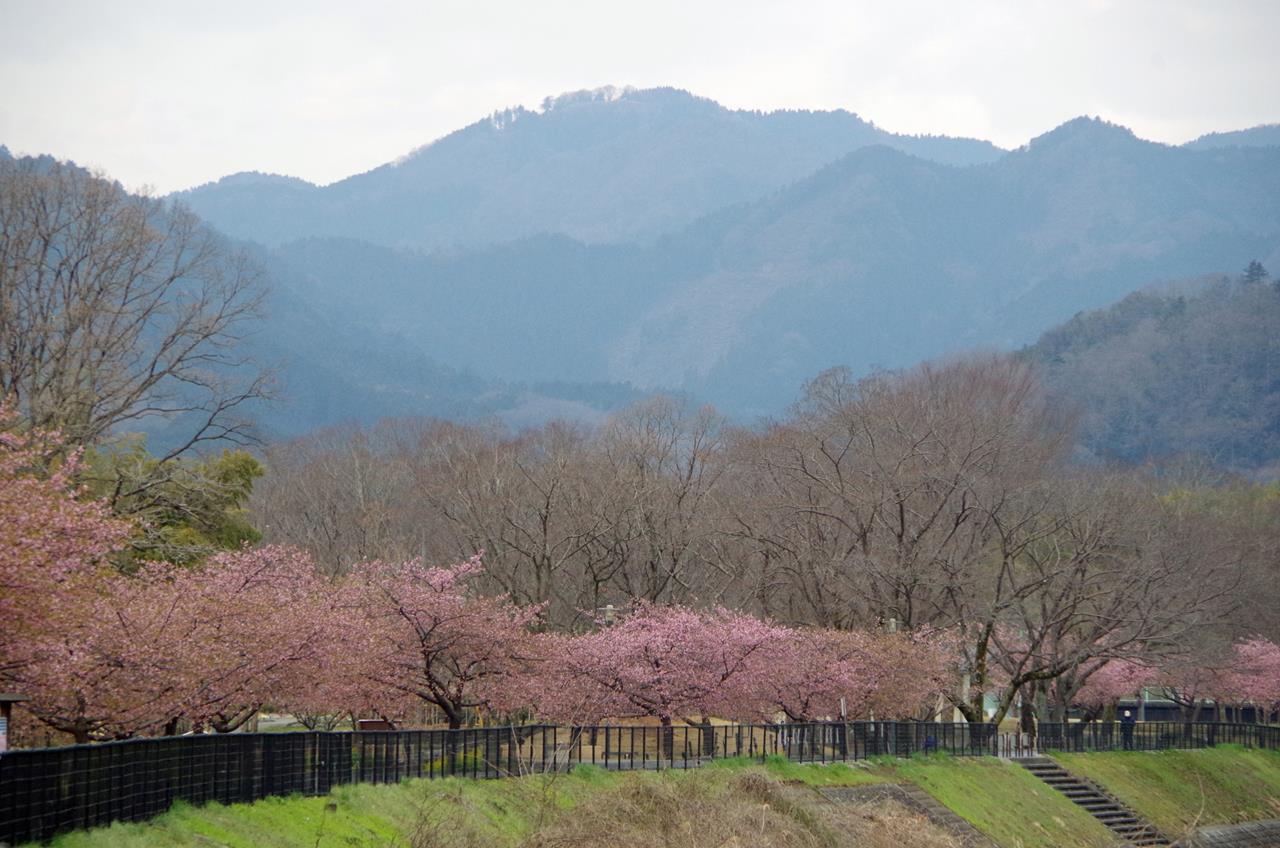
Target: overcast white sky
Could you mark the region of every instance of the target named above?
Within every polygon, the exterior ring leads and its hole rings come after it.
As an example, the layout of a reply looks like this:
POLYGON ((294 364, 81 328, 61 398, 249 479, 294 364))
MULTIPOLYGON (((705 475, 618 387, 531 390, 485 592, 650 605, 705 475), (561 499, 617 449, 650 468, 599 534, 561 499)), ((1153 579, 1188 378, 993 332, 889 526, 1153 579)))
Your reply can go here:
POLYGON ((360 3, 145 0, 0 0, 0 141, 16 153, 49 153, 102 168, 131 187, 177 190, 243 169, 285 173, 324 183, 368 169, 508 105, 536 106, 546 95, 606 85, 673 85, 739 108, 847 108, 893 131, 969 135, 1014 147, 1078 114, 1102 115, 1150 139, 1180 143, 1206 132, 1280 121, 1280 3, 1275 0, 1073 0, 986 2, 755 2, 751 0, 632 0, 360 3))

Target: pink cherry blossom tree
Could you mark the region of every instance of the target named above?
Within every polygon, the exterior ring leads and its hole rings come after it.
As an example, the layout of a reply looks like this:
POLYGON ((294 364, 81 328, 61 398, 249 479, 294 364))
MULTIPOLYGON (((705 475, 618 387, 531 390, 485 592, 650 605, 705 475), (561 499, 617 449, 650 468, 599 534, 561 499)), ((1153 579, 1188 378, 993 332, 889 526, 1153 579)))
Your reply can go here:
POLYGON ((57 432, 24 429, 18 415, 10 406, 0 404, 0 622, 0 676, 34 660, 30 639, 57 622, 53 611, 62 608, 62 596, 96 575, 108 556, 122 547, 129 536, 130 524, 111 517, 104 503, 85 499, 83 490, 74 482, 81 465, 79 451, 66 451, 57 432))
POLYGON ((554 657, 548 662, 544 688, 535 702, 539 713, 558 720, 594 720, 617 716, 651 716, 669 728, 675 719, 709 716, 744 717, 759 715, 761 680, 773 670, 768 649, 788 639, 787 629, 742 614, 719 608, 708 611, 640 602, 620 622, 591 633, 562 640, 554 657))
POLYGON ((776 643, 768 647, 768 672, 757 676, 762 691, 756 699, 760 706, 761 719, 771 720, 779 711, 792 721, 811 721, 841 716, 842 698, 849 713, 856 714, 862 710, 884 671, 870 649, 870 640, 865 633, 819 629, 796 629, 788 632, 776 643))
POLYGON ((1164 658, 1160 663, 1155 681, 1163 690, 1166 696, 1178 705, 1186 722, 1200 721, 1205 703, 1209 700, 1219 702, 1228 687, 1226 682, 1232 660, 1231 651, 1227 646, 1207 643, 1180 654, 1164 658))
POLYGON ((11 406, 0 404, 0 623, 0 683, 33 698, 32 708, 42 703, 46 693, 44 679, 69 650, 83 652, 79 643, 60 638, 71 622, 83 621, 85 613, 101 595, 101 585, 111 571, 106 559, 125 544, 131 530, 129 523, 112 518, 105 504, 87 498, 74 479, 81 467, 79 451, 67 450, 58 433, 26 428, 11 406))
POLYGON ((291 687, 315 685, 324 677, 323 649, 337 639, 332 613, 333 594, 327 581, 320 577, 310 556, 295 548, 266 546, 216 555, 196 570, 168 569, 167 573, 153 577, 160 604, 169 609, 184 608, 178 620, 185 631, 164 650, 163 661, 168 663, 172 676, 185 682, 185 715, 222 733, 236 729, 291 687))
POLYGON ((912 718, 935 713, 940 696, 954 691, 959 675, 956 665, 957 653, 948 632, 925 628, 902 634, 878 633, 871 634, 871 651, 883 673, 859 712, 849 715, 894 719, 912 718))
POLYGON ((32 697, 29 710, 48 726, 72 734, 77 741, 172 731, 180 718, 224 733, 241 726, 288 684, 299 685, 299 676, 320 680, 319 648, 331 637, 325 587, 308 556, 289 548, 268 547, 218 555, 194 570, 155 564, 134 575, 109 575, 92 584, 61 592, 57 621, 31 639, 32 660, 25 667, 20 678, 32 697))
POLYGON ((493 706, 507 701, 506 690, 518 690, 517 680, 537 659, 538 640, 532 638, 528 629, 539 617, 540 607, 520 607, 503 598, 476 597, 466 591, 467 579, 481 572, 481 562, 479 556, 451 568, 427 567, 417 560, 396 564, 373 562, 359 564, 348 577, 342 600, 342 619, 349 632, 336 646, 343 656, 334 659, 346 685, 352 687, 351 700, 378 705, 383 714, 404 713, 406 703, 426 703, 441 709, 451 729, 461 727, 468 710, 493 706))
POLYGON ((913 716, 936 705, 937 696, 952 684, 949 653, 934 640, 890 633, 813 629, 790 630, 784 639, 768 649, 768 670, 757 678, 764 692, 755 698, 767 719, 780 712, 793 722, 840 718, 893 718, 913 716))
POLYGON ((1075 692, 1072 696, 1062 695, 1059 700, 1069 697, 1076 705, 1084 708, 1089 717, 1095 717, 1104 708, 1114 704, 1120 699, 1137 695, 1157 678, 1157 669, 1145 663, 1129 659, 1113 659, 1109 660, 1096 660, 1082 666, 1073 679, 1075 692))
POLYGON ((1239 703, 1252 704, 1258 711, 1258 720, 1265 721, 1265 715, 1280 709, 1280 646, 1260 636, 1236 644, 1233 648, 1233 660, 1230 668, 1223 676, 1223 694, 1239 703))

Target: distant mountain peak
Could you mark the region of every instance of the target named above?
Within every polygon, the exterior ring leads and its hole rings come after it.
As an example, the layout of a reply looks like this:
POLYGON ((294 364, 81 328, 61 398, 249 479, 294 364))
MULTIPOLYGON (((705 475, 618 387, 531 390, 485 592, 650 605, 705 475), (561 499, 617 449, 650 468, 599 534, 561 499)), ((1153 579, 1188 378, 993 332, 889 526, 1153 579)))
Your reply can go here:
POLYGON ((1029 141, 1027 148, 1034 150, 1047 148, 1055 145, 1085 143, 1096 144, 1141 142, 1131 129, 1098 117, 1078 116, 1029 141))
POLYGON ((734 111, 709 98, 699 96, 683 89, 667 86, 648 88, 608 85, 598 88, 567 92, 544 99, 540 108, 541 114, 550 115, 580 107, 606 107, 616 104, 643 104, 651 107, 670 108, 682 113, 690 108, 726 112, 734 111))
POLYGON ((834 177, 847 178, 851 175, 870 172, 877 173, 890 171, 901 172, 917 165, 924 165, 928 167, 947 167, 923 159, 907 151, 885 144, 871 144, 851 151, 800 182, 819 181, 829 181, 834 177))
POLYGON ((348 236, 390 246, 440 250, 508 241, 539 233, 560 233, 590 244, 644 241, 675 231, 716 210, 764 197, 869 144, 885 144, 926 159, 958 165, 989 164, 1005 153, 986 141, 895 135, 845 110, 749 110, 730 108, 676 87, 607 86, 558 94, 537 107, 517 106, 497 111, 377 167, 318 188, 274 175, 247 172, 182 194, 193 209, 230 234, 273 245, 312 235, 348 236))
POLYGON ((581 103, 615 102, 635 93, 637 89, 631 86, 620 86, 607 85, 593 89, 584 89, 547 97, 542 101, 541 109, 544 113, 581 103))
POLYGON ((267 172, 255 171, 241 171, 223 177, 218 180, 210 182, 194 187, 189 191, 216 186, 223 188, 239 188, 263 186, 311 189, 318 188, 315 184, 297 177, 267 172))

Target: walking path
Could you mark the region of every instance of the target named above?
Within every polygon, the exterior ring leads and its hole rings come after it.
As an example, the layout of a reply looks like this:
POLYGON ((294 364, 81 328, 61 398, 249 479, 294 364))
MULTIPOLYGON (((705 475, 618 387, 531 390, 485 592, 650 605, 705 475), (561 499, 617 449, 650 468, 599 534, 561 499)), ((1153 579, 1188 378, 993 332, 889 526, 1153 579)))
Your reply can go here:
POLYGON ((1280 845, 1280 820, 1269 820, 1241 824, 1207 827, 1199 829, 1195 836, 1186 843, 1186 848, 1274 848, 1280 845))

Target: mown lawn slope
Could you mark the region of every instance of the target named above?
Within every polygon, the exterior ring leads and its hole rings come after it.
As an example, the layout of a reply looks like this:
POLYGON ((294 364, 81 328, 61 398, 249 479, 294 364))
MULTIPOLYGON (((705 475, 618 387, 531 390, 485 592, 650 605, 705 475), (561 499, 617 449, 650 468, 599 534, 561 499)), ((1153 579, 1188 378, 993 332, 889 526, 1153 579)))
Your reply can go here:
POLYGON ((1236 746, 1221 746, 1212 749, 1180 751, 1055 754, 1054 758, 1074 774, 1092 779, 1148 819, 1168 835, 1181 836, 1198 826, 1280 818, 1280 752, 1246 749, 1236 746))
POLYGON ((917 784, 1002 846, 1020 846, 1024 848, 1075 848, 1116 844, 1109 831, 1083 809, 1021 767, 990 758, 932 758, 902 761, 893 768, 900 778, 917 784))

